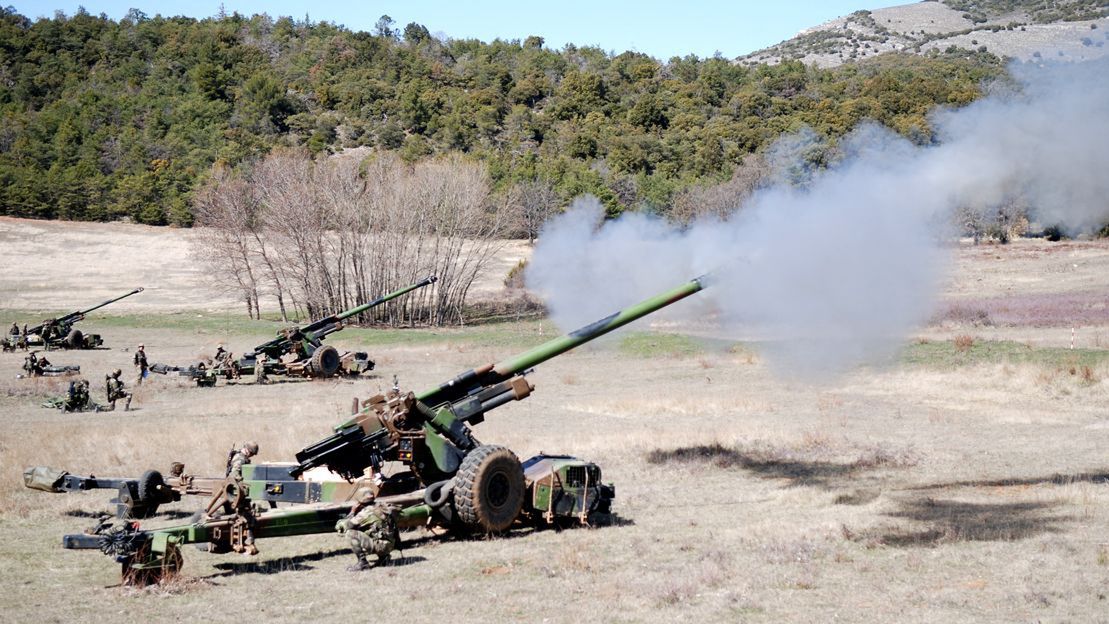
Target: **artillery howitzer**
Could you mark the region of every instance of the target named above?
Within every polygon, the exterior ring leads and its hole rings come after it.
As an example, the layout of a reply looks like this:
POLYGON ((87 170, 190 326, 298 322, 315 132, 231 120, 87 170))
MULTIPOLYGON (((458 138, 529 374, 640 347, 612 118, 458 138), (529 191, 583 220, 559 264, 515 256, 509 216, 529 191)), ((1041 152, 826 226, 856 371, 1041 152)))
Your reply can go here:
POLYGON ((88 313, 135 294, 142 292, 144 288, 138 288, 125 294, 86 309, 75 311, 55 319, 49 319, 37 325, 26 330, 26 343, 30 346, 41 346, 48 349, 60 348, 77 349, 92 349, 102 345, 103 341, 99 334, 85 334, 80 330, 73 327, 75 323, 84 319, 88 313))
MULTIPOLYGON (((399 505, 398 526, 402 528, 433 524, 464 532, 498 533, 520 522, 553 523, 561 519, 588 520, 591 515, 609 511, 615 487, 603 483, 598 465, 567 456, 538 455, 522 463, 512 451, 504 447, 479 443, 469 427, 483 421, 487 412, 512 401, 527 398, 535 388, 523 377, 532 367, 700 291, 703 278, 699 278, 511 358, 466 372, 419 394, 394 391, 361 402, 357 415, 334 428, 335 433, 299 452, 287 476, 298 480, 310 469, 325 468, 351 481, 372 474, 379 501, 399 505), (385 462, 398 462, 406 468, 383 478, 381 468, 385 462)), ((249 482, 230 479, 224 481, 197 522, 144 531, 135 524, 112 526, 103 523, 92 533, 64 536, 62 546, 68 549, 98 549, 121 562, 125 581, 146 583, 176 572, 182 564, 180 545, 206 542, 210 552, 243 551, 247 534, 260 538, 332 532, 335 522, 349 514, 354 505, 350 500, 253 513, 250 502, 249 482)))
POLYGON ((288 328, 279 333, 275 339, 255 347, 252 352, 244 354, 238 361, 239 373, 245 375, 253 374, 259 353, 267 357, 265 365, 267 373, 309 377, 330 377, 339 373, 357 375, 373 369, 374 364, 365 352, 348 352, 341 355, 335 347, 322 344, 323 337, 345 328, 344 321, 417 289, 438 281, 434 275, 419 282, 383 296, 375 300, 303 326, 288 328))

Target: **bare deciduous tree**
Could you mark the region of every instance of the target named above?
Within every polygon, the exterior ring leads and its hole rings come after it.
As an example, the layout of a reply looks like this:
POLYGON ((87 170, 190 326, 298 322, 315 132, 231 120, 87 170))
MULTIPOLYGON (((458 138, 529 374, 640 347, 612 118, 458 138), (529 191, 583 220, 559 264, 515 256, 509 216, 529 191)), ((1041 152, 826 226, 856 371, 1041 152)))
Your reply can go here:
POLYGON ((409 166, 390 154, 378 155, 363 162, 346 154, 313 161, 305 152, 279 150, 235 176, 219 170, 197 196, 198 223, 206 228, 199 240, 199 257, 235 259, 209 262, 214 283, 243 293, 253 316, 258 317, 259 293, 275 295, 284 315, 286 297, 313 319, 355 306, 433 274, 440 278, 435 287, 419 290, 402 299, 368 312, 362 319, 392 324, 439 324, 463 321, 465 299, 476 277, 501 245, 506 210, 490 202, 488 175, 484 167, 455 156, 409 166))
POLYGON ((690 187, 677 194, 669 216, 672 221, 684 225, 706 216, 722 219, 726 218, 739 209, 746 200, 759 188, 767 183, 771 172, 770 167, 762 156, 753 153, 745 159, 743 163, 736 167, 730 180, 718 185, 703 187, 690 187))

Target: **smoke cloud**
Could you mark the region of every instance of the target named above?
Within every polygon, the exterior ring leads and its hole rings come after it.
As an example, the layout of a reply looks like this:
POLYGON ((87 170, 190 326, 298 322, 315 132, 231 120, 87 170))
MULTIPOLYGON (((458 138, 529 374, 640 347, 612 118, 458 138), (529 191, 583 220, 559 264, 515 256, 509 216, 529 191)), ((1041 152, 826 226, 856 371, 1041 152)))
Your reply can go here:
POLYGON ((827 376, 860 364, 880 362, 894 354, 907 333, 931 314, 946 275, 953 220, 957 210, 995 211, 1008 202, 1024 201, 1041 222, 1081 231, 1109 222, 1109 59, 1080 64, 1051 66, 1014 65, 1015 84, 962 109, 937 111, 931 119, 938 138, 936 145, 920 148, 877 124, 864 124, 840 142, 836 164, 814 173, 787 155, 804 153, 817 136, 810 132, 785 137, 768 155, 778 168, 777 183, 757 193, 728 220, 704 220, 679 230, 661 219, 634 213, 606 223, 596 198, 582 197, 543 229, 526 275, 528 286, 545 298, 554 320, 567 331, 711 270, 713 287, 663 312, 665 317, 687 319, 713 318, 730 338, 759 341, 761 352, 781 371, 810 378, 827 376))

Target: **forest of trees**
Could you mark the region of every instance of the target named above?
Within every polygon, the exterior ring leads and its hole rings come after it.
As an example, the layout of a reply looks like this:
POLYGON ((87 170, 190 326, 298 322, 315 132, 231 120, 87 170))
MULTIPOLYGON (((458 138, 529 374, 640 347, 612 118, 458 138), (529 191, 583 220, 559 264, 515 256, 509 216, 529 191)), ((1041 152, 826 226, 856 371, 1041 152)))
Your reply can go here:
MULTIPOLYGON (((232 14, 205 19, 150 17, 135 9, 119 22, 82 12, 32 21, 10 7, 0 10, 0 215, 81 220, 131 219, 142 223, 192 225, 197 215, 197 196, 217 172, 248 167, 280 147, 318 154, 365 146, 413 165, 444 156, 478 162, 487 173, 493 196, 514 196, 520 207, 566 201, 585 192, 599 197, 611 214, 640 209, 687 220, 692 202, 748 185, 761 168, 760 153, 782 133, 807 127, 834 143, 863 119, 874 119, 920 144, 933 140, 926 114, 937 105, 961 106, 979 98, 982 83, 1003 73, 1002 61, 990 54, 961 51, 930 56, 890 55, 833 69, 818 69, 797 63, 744 67, 722 58, 675 57, 663 62, 635 52, 614 54, 592 47, 545 48, 542 38, 492 42, 434 37, 419 23, 401 27, 384 15, 373 32, 354 32, 332 23, 232 14)), ((533 217, 518 218, 519 235, 531 235, 533 217)))

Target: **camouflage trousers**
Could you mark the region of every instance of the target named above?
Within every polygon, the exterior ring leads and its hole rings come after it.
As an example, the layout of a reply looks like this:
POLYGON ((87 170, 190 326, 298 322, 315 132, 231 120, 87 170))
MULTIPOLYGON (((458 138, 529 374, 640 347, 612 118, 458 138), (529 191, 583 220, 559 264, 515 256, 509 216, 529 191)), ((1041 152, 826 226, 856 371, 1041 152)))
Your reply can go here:
POLYGON ((363 557, 367 557, 371 555, 376 555, 380 561, 388 559, 391 552, 395 549, 395 545, 392 540, 376 538, 364 531, 358 530, 348 530, 347 534, 350 540, 352 550, 356 556, 363 557))

